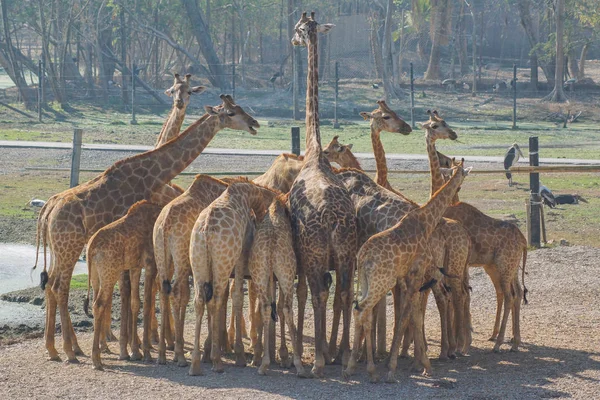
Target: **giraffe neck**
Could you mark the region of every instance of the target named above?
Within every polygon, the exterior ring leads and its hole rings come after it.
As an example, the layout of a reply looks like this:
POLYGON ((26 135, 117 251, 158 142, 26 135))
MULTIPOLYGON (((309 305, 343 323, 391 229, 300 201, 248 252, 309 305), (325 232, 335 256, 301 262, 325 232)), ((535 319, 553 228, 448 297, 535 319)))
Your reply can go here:
POLYGON ((306 108, 306 115, 305 119, 306 127, 306 147, 305 160, 319 159, 322 152, 318 108, 318 54, 317 33, 315 29, 310 34, 307 47, 307 52, 308 56, 307 61, 306 108))
POLYGON ((208 144, 222 128, 220 124, 219 117, 205 114, 175 139, 158 148, 120 161, 114 164, 106 173, 117 177, 122 170, 125 176, 119 179, 132 180, 137 179, 143 181, 145 189, 153 191, 169 182, 181 172, 205 149, 208 144), (149 181, 148 176, 154 178, 149 181))
POLYGON ((463 180, 462 173, 460 172, 456 172, 449 181, 442 186, 439 190, 435 192, 428 202, 421 206, 418 212, 422 215, 431 215, 433 219, 421 219, 428 221, 428 225, 426 227, 426 234, 430 235, 438 224, 446 211, 446 210, 461 184, 463 180))
POLYGON ((444 180, 441 173, 440 168, 440 162, 439 157, 436 150, 435 144, 435 140, 428 135, 427 133, 426 138, 426 142, 430 168, 431 174, 431 178, 430 197, 444 185, 444 180))
POLYGON ((380 185, 386 188, 390 189, 391 187, 388 181, 388 171, 386 158, 384 149, 380 137, 381 130, 378 129, 371 125, 371 137, 373 150, 376 163, 376 172, 375 181, 380 185))
POLYGON ((239 205, 246 204, 254 213, 257 219, 261 221, 273 200, 276 196, 275 192, 248 182, 249 183, 235 183, 230 186, 228 190, 230 201, 237 203, 239 205))
POLYGON ((358 170, 363 171, 363 170, 360 164, 357 159, 351 151, 346 151, 344 157, 339 160, 340 164, 343 168, 353 168, 358 170))
POLYGON ((168 141, 177 136, 178 136, 185 117, 186 111, 186 105, 181 110, 175 106, 173 106, 171 111, 161 130, 161 131, 154 147, 156 148, 164 144, 168 141))

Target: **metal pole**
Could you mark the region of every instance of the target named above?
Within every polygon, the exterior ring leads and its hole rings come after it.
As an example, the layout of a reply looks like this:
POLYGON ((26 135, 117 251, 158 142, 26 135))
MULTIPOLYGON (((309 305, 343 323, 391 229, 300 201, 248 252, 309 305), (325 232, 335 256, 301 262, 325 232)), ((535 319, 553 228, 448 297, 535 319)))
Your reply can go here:
MULTIPOLYGON (((530 224, 531 229, 528 232, 529 245, 539 248, 540 246, 540 216, 541 198, 539 194, 540 185, 539 182, 539 173, 531 173, 530 176, 530 224)), ((529 137, 529 154, 530 166, 539 166, 538 141, 538 137, 529 137)))
POLYGON ((136 72, 136 65, 132 64, 131 76, 132 80, 132 94, 131 98, 132 118, 130 124, 134 125, 137 124, 136 118, 135 115, 135 94, 136 86, 135 82, 136 72))
POLYGON ((334 114, 334 119, 333 128, 335 129, 339 129, 340 127, 340 123, 339 125, 337 114, 338 106, 339 84, 338 86, 339 78, 339 63, 337 60, 335 63, 335 93, 334 114))
POLYGON ((516 64, 513 64, 513 79, 512 83, 513 89, 513 120, 512 129, 517 129, 517 124, 516 126, 517 120, 517 68, 516 64))
POLYGON ((235 78, 236 74, 235 69, 235 64, 232 64, 232 96, 235 100, 235 78))
POLYGON ((410 111, 411 119, 411 126, 414 130, 416 128, 415 124, 414 113, 414 83, 413 68, 413 64, 411 61, 410 66, 410 78, 411 98, 411 107, 410 111))
POLYGON ((78 128, 74 128, 73 142, 72 157, 71 164, 70 187, 71 189, 79 184, 80 160, 82 141, 82 134, 83 130, 78 128))
POLYGON ((38 62, 38 118, 39 122, 42 122, 42 87, 43 83, 42 66, 42 62, 40 59, 38 62))
POLYGON ((292 153, 296 155, 300 155, 300 128, 298 127, 291 127, 292 148, 291 149, 292 153))

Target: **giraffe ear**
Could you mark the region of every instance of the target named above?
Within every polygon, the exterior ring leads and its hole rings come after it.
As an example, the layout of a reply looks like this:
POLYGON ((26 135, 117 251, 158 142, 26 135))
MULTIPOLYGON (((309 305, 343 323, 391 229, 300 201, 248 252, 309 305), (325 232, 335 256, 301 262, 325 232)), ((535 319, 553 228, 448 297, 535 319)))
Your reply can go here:
POLYGON ((208 105, 204 107, 206 112, 210 115, 219 115, 218 111, 213 107, 208 105))
POLYGON ((167 96, 172 97, 172 95, 174 91, 173 87, 172 87, 168 89, 164 92, 167 96))
POLYGON ((431 121, 426 121, 428 122, 420 123, 419 124, 421 128, 422 129, 426 129, 430 128, 431 124, 431 121))
POLYGON ((368 112, 360 112, 360 114, 364 119, 365 120, 370 120, 368 119, 372 118, 372 114, 368 112))
POLYGON ((331 29, 335 27, 335 25, 330 23, 325 23, 327 24, 319 24, 317 27, 317 31, 324 34, 328 33, 331 29))
POLYGON ((200 94, 206 90, 206 87, 204 86, 195 86, 197 87, 192 87, 191 90, 194 93, 200 94))
POLYGON ((353 144, 349 144, 345 147, 349 150, 351 150, 353 146, 353 144))
POLYGON ((469 175, 473 168, 474 167, 470 166, 465 169, 464 168, 465 173, 465 177, 467 175, 469 175))

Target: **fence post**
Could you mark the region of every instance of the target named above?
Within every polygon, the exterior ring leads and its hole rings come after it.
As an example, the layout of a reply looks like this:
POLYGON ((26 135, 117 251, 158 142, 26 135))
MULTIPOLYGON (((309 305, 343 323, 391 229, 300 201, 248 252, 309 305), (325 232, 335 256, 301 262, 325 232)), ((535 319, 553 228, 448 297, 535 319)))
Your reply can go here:
POLYGON ((38 118, 39 122, 42 122, 42 95, 43 75, 42 62, 40 59, 38 62, 38 118))
POLYGON ((517 75, 517 68, 516 64, 513 64, 513 79, 512 83, 513 89, 513 120, 512 129, 517 129, 517 75))
POLYGON ((415 124, 414 115, 414 85, 413 68, 413 64, 411 61, 410 66, 410 75, 411 105, 410 113, 411 117, 411 126, 414 130, 416 128, 415 124))
POLYGON ((71 164, 70 187, 71 189, 79 184, 80 160, 82 143, 82 134, 83 130, 75 127, 74 131, 73 140, 72 157, 71 164))
POLYGON ((339 129, 340 125, 338 121, 337 113, 338 109, 338 102, 339 88, 338 84, 339 78, 339 62, 335 60, 335 74, 334 83, 335 93, 334 114, 334 119, 333 128, 335 129, 339 129))
POLYGON ((292 148, 291 149, 292 153, 298 156, 300 155, 300 128, 298 127, 291 127, 292 148))
MULTIPOLYGON (((528 233, 528 239, 529 245, 538 248, 540 247, 540 216, 541 198, 539 194, 540 185, 539 182, 539 173, 530 173, 530 221, 528 233)), ((538 142, 538 137, 529 137, 529 156, 530 166, 539 166, 539 156, 538 151, 539 147, 538 142)))
POLYGON ((136 65, 132 64, 131 74, 132 84, 132 97, 131 102, 132 114, 132 118, 130 122, 130 124, 135 125, 137 124, 135 113, 135 96, 136 86, 135 82, 136 72, 136 65))

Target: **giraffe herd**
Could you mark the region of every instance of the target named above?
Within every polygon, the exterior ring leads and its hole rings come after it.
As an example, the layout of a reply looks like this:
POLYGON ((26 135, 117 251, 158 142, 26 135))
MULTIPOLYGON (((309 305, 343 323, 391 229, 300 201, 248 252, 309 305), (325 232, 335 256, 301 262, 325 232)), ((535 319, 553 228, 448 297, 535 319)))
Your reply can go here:
POLYGON ((173 98, 173 108, 160 133, 154 150, 118 161, 96 178, 51 197, 39 213, 36 242, 44 251, 41 285, 46 297, 45 344, 50 360, 60 361, 54 338, 57 309, 60 315, 63 349, 69 362, 77 362, 82 353, 72 326, 67 305, 72 270, 84 246, 88 246, 89 283, 93 289, 94 336, 91 359, 94 369, 103 369, 100 355, 110 337, 112 294, 117 281, 121 292, 120 358, 151 361, 151 332, 157 290, 159 295, 161 320, 158 341, 158 364, 167 364, 167 350, 173 350, 173 360, 181 367, 188 366, 184 346, 185 311, 192 295, 189 282, 192 277, 195 323, 189 375, 203 375, 202 362, 211 361, 213 371, 224 372, 221 354, 233 345, 236 366, 246 366, 243 341, 243 279, 249 278, 250 337, 258 373, 264 375, 275 357, 270 324, 279 317, 281 328, 279 357, 283 366, 294 366, 299 377, 323 377, 326 363, 339 363, 346 380, 355 372, 360 356, 365 357, 371 382, 379 381, 374 360, 375 354, 387 354, 385 296, 391 290, 394 297, 393 339, 389 353, 387 382, 394 382, 398 355, 407 356, 410 344, 414 344, 414 364, 428 375, 432 373, 424 327, 425 303, 432 290, 440 314, 441 334, 440 360, 468 354, 471 342, 469 267, 483 266, 496 288, 497 310, 492 336, 496 353, 503 344, 508 318, 512 314, 512 352, 520 346, 520 305, 527 291, 519 282, 519 268, 525 269, 527 242, 516 225, 487 216, 473 206, 458 201, 458 193, 471 168, 436 151, 436 140, 456 140, 457 134, 435 110, 423 125, 431 175, 430 199, 420 206, 390 185, 381 132, 409 135, 412 129, 381 99, 375 111, 359 113, 369 122, 377 170, 374 180, 364 173, 349 144, 342 144, 337 136, 322 149, 318 105, 318 33, 326 33, 335 26, 316 22, 313 14, 304 13, 296 25, 292 44, 308 47, 306 107, 306 151, 303 157, 282 153, 266 173, 252 181, 245 178, 218 179, 198 174, 186 191, 171 183, 203 150, 220 130, 228 128, 256 134, 259 124, 227 95, 221 95, 221 105, 205 107, 206 113, 184 131, 180 131, 191 94, 204 92, 204 86, 191 87, 190 76, 175 75, 173 86, 165 92, 173 98), (304 320, 309 287, 314 318, 314 365, 310 372, 303 366, 304 320), (142 267, 144 278, 142 341, 137 333, 142 267), (335 279, 331 336, 327 341, 327 303, 335 279), (226 332, 226 310, 229 293, 232 299, 232 320, 229 338, 226 332), (208 338, 200 345, 205 308, 207 312, 208 338), (285 325, 293 348, 291 359, 287 348, 285 325), (297 299, 298 320, 294 317, 293 298, 297 299), (50 266, 46 265, 46 249, 50 249, 50 266), (336 337, 343 317, 341 341, 336 337), (354 322, 354 336, 351 344, 351 318, 354 322))

